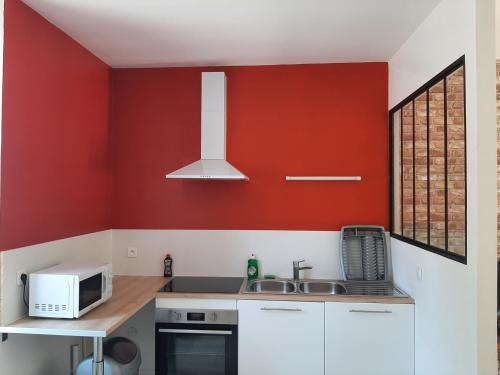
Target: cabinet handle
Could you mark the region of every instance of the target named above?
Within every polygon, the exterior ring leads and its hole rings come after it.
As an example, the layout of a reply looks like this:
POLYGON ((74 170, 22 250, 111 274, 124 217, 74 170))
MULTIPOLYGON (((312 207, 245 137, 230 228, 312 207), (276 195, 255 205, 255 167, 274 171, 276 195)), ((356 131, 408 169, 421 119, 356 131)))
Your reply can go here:
POLYGON ((362 310, 352 309, 348 311, 351 313, 367 313, 384 314, 388 314, 393 312, 389 310, 362 310))
POLYGON ((274 308, 262 307, 261 310, 264 311, 282 311, 297 312, 301 312, 302 310, 303 309, 293 308, 274 308))
POLYGON ((159 329, 158 332, 160 333, 164 333, 185 334, 195 334, 214 335, 232 335, 232 331, 216 330, 205 330, 183 329, 159 329))

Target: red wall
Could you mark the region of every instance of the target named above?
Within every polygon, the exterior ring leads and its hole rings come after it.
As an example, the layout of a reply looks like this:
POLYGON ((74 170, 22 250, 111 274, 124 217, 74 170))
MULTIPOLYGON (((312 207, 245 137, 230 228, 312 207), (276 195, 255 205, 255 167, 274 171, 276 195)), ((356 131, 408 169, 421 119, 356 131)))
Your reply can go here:
POLYGON ((389 174, 388 165, 387 64, 383 63, 246 67, 228 67, 217 69, 185 68, 112 70, 112 102, 111 119, 114 169, 113 228, 195 229, 277 229, 338 230, 342 225, 367 223, 388 226, 388 208, 389 174), (199 158, 200 136, 200 98, 201 73, 205 70, 224 70, 228 80, 228 140, 227 159, 251 178, 249 182, 193 181, 165 180, 165 174, 199 158), (285 175, 362 175, 363 182, 284 182, 285 175))
POLYGON ((2 149, 0 232, 0 251, 110 228, 110 201, 112 181, 108 150, 109 68, 77 43, 18 0, 5 0, 5 30, 2 149))

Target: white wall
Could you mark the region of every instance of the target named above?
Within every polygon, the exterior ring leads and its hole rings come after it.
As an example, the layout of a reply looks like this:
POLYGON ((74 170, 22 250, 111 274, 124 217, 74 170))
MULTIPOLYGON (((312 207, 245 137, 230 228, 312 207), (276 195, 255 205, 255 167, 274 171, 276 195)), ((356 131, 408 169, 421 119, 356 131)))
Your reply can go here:
MULTIPOLYGON (((22 287, 16 285, 17 270, 24 269, 29 273, 61 262, 78 260, 107 262, 111 262, 111 231, 98 232, 6 251, 0 253, 0 263, 3 269, 0 273, 2 277, 0 284, 2 299, 2 325, 8 324, 26 315, 27 311, 22 301, 22 287)), ((81 342, 80 338, 24 335, 9 335, 9 340, 0 344, 0 374, 13 375, 60 375, 67 374, 69 370, 69 349, 72 344, 81 342)))
POLYGON ((496 33, 495 31, 496 41, 495 40, 496 47, 496 59, 500 59, 500 10, 500 0, 496 0, 496 10, 495 14, 496 14, 495 20, 496 19, 495 25, 496 33))
POLYGON ((81 344, 80 338, 76 338, 57 336, 17 335, 10 335, 8 340, 0 344, 0 374, 5 375, 65 375, 69 374, 70 364, 69 365, 70 348, 72 344, 81 344))
MULTIPOLYGON (((0 0, 0 83, 3 83, 3 53, 4 47, 3 49, 4 41, 4 0, 0 0)), ((2 146, 2 109, 3 91, 4 90, 0 89, 0 173, 1 171, 1 164, 2 158, 1 159, 2 152, 1 154, 2 146)), ((2 313, 1 308, 2 292, 0 287, 0 323, 2 320, 2 313)), ((1 258, 0 261, 0 281, 2 278, 2 269, 1 258)), ((0 199, 2 194, 1 183, 1 172, 0 175, 0 199)), ((0 210, 1 208, 1 198, 0 200, 0 210)))
POLYGON ((305 259, 307 264, 313 266, 312 271, 304 271, 303 277, 326 278, 339 278, 339 232, 301 231, 228 230, 112 230, 112 248, 114 273, 128 275, 163 275, 163 258, 168 251, 174 258, 174 275, 235 276, 246 276, 246 263, 251 253, 255 253, 260 261, 261 275, 268 273, 283 277, 292 277, 292 260, 305 259), (127 258, 127 247, 136 247, 138 251, 138 258, 127 258))
POLYGON ((475 332, 474 311, 475 302, 471 286, 473 282, 472 277, 466 272, 466 267, 461 264, 416 248, 396 240, 392 240, 392 247, 395 281, 416 300, 415 311, 415 327, 416 375, 475 375, 473 354, 475 349, 473 344, 475 332), (416 266, 422 267, 423 273, 423 281, 416 281, 416 266))
MULTIPOLYGON (((475 56, 474 45, 475 28, 474 21, 474 0, 443 0, 424 22, 389 61, 389 108, 393 107, 442 70, 461 56, 466 54, 466 60, 467 68, 472 64, 475 56)), ((473 70, 467 69, 467 82, 468 98, 471 94, 472 84, 470 74, 473 70)), ((474 117, 469 112, 468 119, 474 117)))
POLYGON ((475 197, 471 203, 477 217, 477 222, 472 221, 473 240, 475 248, 471 265, 476 267, 476 312, 477 334, 477 370, 479 374, 496 373, 498 368, 497 337, 497 214, 498 207, 497 194, 497 137, 496 114, 496 74, 495 27, 496 23, 495 8, 495 0, 476 0, 476 73, 477 91, 476 106, 477 120, 476 124, 477 138, 472 152, 471 164, 477 175, 472 193, 475 197))
POLYGON ((468 216, 468 265, 463 265, 396 240, 392 240, 392 250, 395 281, 416 297, 416 375, 492 375, 497 373, 496 352, 496 213, 496 138, 495 111, 494 0, 443 0, 389 62, 389 99, 390 107, 394 106, 443 69, 462 55, 466 55, 467 126, 468 216), (423 268, 423 280, 418 282, 416 275, 416 267, 423 268))

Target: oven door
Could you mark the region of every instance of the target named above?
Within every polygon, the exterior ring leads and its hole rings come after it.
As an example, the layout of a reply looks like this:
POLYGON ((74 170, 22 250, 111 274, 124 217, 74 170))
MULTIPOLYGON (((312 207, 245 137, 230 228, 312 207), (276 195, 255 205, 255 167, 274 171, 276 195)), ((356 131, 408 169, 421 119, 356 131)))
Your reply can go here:
POLYGON ((161 323, 156 323, 156 375, 237 375, 237 325, 198 324, 161 323))

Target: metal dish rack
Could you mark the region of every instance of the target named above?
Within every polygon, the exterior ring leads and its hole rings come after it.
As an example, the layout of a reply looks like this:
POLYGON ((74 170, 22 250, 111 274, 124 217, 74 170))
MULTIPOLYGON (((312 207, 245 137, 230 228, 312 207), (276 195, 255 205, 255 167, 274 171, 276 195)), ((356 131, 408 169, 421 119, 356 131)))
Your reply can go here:
POLYGON ((388 269, 387 248, 384 228, 380 226, 370 226, 355 225, 351 226, 344 226, 341 231, 340 258, 341 270, 344 280, 381 281, 385 281, 389 280, 388 269))

